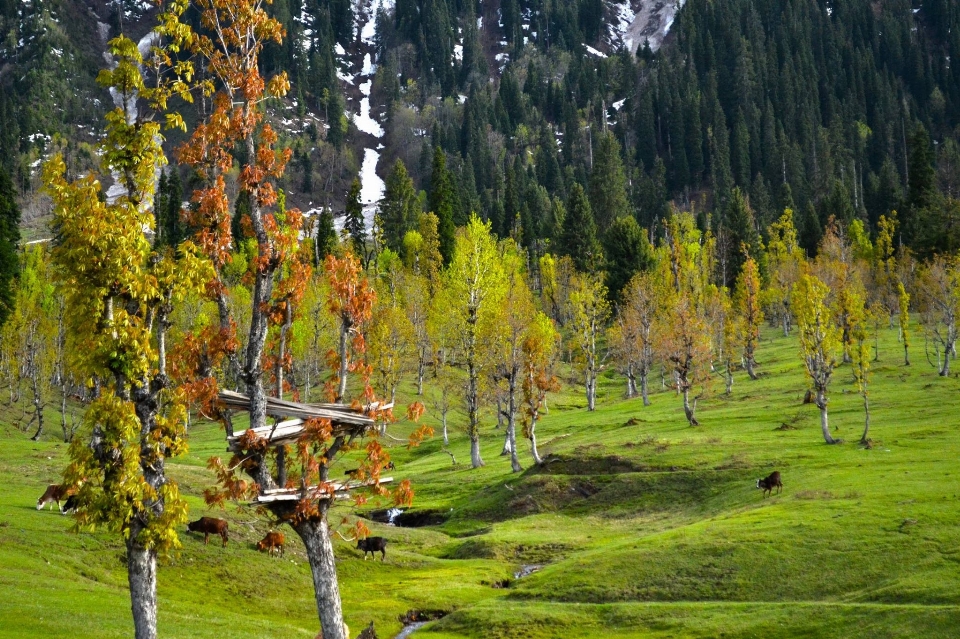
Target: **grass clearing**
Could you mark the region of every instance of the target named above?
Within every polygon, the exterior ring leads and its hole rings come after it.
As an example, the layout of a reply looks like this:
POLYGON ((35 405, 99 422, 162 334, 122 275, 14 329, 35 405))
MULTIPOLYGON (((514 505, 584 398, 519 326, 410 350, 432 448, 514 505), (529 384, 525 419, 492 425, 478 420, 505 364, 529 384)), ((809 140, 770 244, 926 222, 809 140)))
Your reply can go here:
MULTIPOLYGON (((413 608, 451 613, 415 633, 425 638, 552 637, 949 637, 960 627, 960 485, 957 378, 943 379, 916 354, 914 367, 903 367, 895 331, 884 331, 871 387, 873 448, 858 447, 863 410, 848 367, 837 369, 831 391, 830 417, 845 445, 823 445, 815 407, 801 405, 805 384, 795 341, 769 330, 758 352, 763 377, 754 383, 738 372, 731 397, 723 396, 720 380, 699 406, 700 428, 686 426, 679 398, 652 379, 653 407, 621 399, 623 381, 609 371, 601 377, 597 412, 587 413, 580 388, 567 388, 554 399, 538 430, 547 466, 532 469, 522 441, 524 473, 510 474, 508 460, 499 457, 503 435, 488 422, 481 441, 486 468, 468 469, 469 440, 454 429, 450 449, 461 464, 455 468, 437 436, 415 450, 393 445, 394 477, 412 479, 417 495, 413 511, 433 511, 443 524, 405 529, 370 522, 371 530, 388 538, 387 562, 365 561, 352 545, 335 538, 346 620, 355 633, 373 620, 381 637, 393 637, 401 628, 397 616, 413 608), (754 482, 776 468, 783 474, 784 492, 764 499, 754 482), (530 563, 544 567, 518 580, 513 573, 530 563)), ((73 535, 68 517, 35 509, 36 499, 64 465, 66 447, 50 438, 35 443, 13 426, 20 409, 7 408, 0 421, 0 637, 129 637, 131 626, 121 541, 105 533, 73 535)), ((317 629, 312 587, 302 547, 288 530, 288 554, 281 560, 255 552, 254 545, 268 527, 249 512, 207 512, 200 495, 213 479, 205 460, 224 451, 223 436, 217 424, 197 423, 191 430, 190 454, 168 465, 191 503, 191 519, 209 514, 230 519, 231 539, 227 549, 184 533, 182 549, 159 568, 160 634, 171 637, 314 637, 317 629)), ((336 507, 333 518, 368 514, 377 504, 357 509, 346 504, 336 507)), ((393 425, 394 436, 403 437, 410 425, 393 425)))

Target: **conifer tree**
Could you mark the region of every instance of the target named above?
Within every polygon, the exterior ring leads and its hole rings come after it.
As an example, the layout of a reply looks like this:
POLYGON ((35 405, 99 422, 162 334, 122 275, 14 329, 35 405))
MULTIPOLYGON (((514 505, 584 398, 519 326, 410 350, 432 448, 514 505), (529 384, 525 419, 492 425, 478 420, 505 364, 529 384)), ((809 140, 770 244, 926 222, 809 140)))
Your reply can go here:
POLYGON ((624 287, 636 274, 649 268, 653 262, 653 249, 647 237, 647 233, 632 216, 625 216, 615 220, 604 236, 603 249, 606 261, 607 287, 613 300, 618 300, 624 287))
POLYGON ((630 215, 630 208, 627 192, 627 180, 620 154, 620 146, 611 130, 602 133, 598 142, 589 184, 589 198, 599 234, 603 236, 616 220, 630 215))
POLYGON ((444 264, 449 264, 453 256, 455 229, 454 220, 455 200, 454 187, 451 176, 446 167, 446 157, 444 152, 440 147, 436 147, 434 151, 431 178, 431 186, 428 209, 440 220, 438 229, 440 245, 440 252, 443 258, 444 264))
POLYGON ((15 193, 13 185, 7 172, 0 167, 0 327, 5 323, 13 311, 15 292, 15 283, 19 269, 17 252, 20 239, 20 233, 19 228, 21 216, 20 210, 15 198, 15 193))
POLYGON ((344 225, 344 229, 350 237, 353 247, 354 254, 358 256, 364 256, 365 252, 364 248, 365 244, 366 234, 365 224, 363 216, 363 206, 360 200, 361 185, 358 177, 351 184, 351 186, 347 196, 344 225))
POLYGON ((402 161, 398 158, 386 180, 384 196, 380 203, 380 215, 383 225, 384 240, 390 249, 404 257, 403 239, 408 231, 415 230, 419 222, 419 203, 412 179, 408 175, 406 168, 402 161))
POLYGON ((590 205, 582 186, 578 183, 574 183, 570 190, 570 195, 560 237, 558 243, 558 254, 570 256, 578 270, 584 272, 594 272, 601 266, 603 258, 601 246, 597 238, 596 226, 590 205))

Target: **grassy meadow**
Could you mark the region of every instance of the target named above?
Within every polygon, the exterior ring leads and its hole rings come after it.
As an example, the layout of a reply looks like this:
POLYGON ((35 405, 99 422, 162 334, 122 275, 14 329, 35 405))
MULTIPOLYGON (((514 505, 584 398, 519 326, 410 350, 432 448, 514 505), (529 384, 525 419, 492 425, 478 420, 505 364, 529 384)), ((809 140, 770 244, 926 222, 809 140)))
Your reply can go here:
MULTIPOLYGON (((417 495, 413 511, 433 511, 441 524, 414 529, 369 523, 373 533, 389 538, 386 562, 364 561, 353 545, 334 537, 346 619, 354 635, 373 620, 380 637, 393 637, 402 629, 397 616, 413 608, 449 613, 414 633, 424 639, 484 638, 693 637, 953 637, 960 633, 960 474, 960 380, 940 377, 925 360, 920 338, 907 368, 894 329, 881 332, 880 361, 873 363, 871 449, 858 446, 864 417, 849 366, 837 369, 831 389, 830 420, 846 443, 827 447, 821 438, 817 408, 800 403, 806 386, 796 340, 769 329, 758 352, 760 381, 739 372, 728 398, 719 375, 698 408, 699 428, 686 425, 680 399, 653 379, 652 407, 623 397, 624 381, 611 370, 602 377, 597 411, 590 413, 572 370, 538 428, 541 450, 552 462, 532 469, 525 440, 519 443, 526 472, 512 474, 491 416, 483 434, 484 469, 470 470, 468 439, 454 427, 450 447, 460 465, 453 467, 438 435, 413 451, 389 438, 397 479, 411 478, 417 495), (764 499, 754 483, 774 469, 783 473, 783 494, 764 499), (544 568, 518 580, 513 573, 530 563, 544 568)), ((52 408, 47 438, 35 443, 15 426, 22 409, 1 404, 0 423, 0 638, 39 637, 106 638, 132 635, 122 541, 106 533, 72 534, 70 518, 51 510, 35 511, 36 499, 65 465, 66 453, 52 408)), ((223 434, 217 424, 192 425, 190 452, 167 466, 191 501, 191 519, 207 514, 230 519, 231 540, 227 548, 184 533, 181 549, 159 567, 159 632, 165 637, 314 637, 318 629, 309 570, 302 547, 288 528, 286 558, 270 558, 253 548, 268 526, 247 510, 207 511, 200 495, 214 480, 205 460, 224 451, 223 434)), ((331 515, 334 522, 377 508, 341 503, 331 515)), ((391 434, 403 440, 410 424, 392 425, 391 434)))

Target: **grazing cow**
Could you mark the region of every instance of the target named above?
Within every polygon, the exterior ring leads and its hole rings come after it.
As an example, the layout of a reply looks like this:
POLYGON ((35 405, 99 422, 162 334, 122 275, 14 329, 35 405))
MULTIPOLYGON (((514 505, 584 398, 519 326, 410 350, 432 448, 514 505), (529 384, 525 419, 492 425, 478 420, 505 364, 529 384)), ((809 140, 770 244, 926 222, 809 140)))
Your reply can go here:
POLYGON ((395 465, 393 461, 389 461, 383 468, 385 470, 395 470, 395 465))
POLYGON ((284 545, 285 541, 283 533, 270 531, 263 539, 257 543, 257 549, 262 552, 265 551, 272 555, 276 551, 281 558, 284 553, 284 545))
POLYGON ((228 541, 228 522, 221 519, 206 517, 202 517, 198 520, 187 524, 188 531, 204 533, 204 540, 206 546, 210 534, 217 534, 221 536, 222 540, 222 546, 225 547, 228 541))
POLYGON ((72 492, 65 486, 57 484, 50 484, 42 496, 37 500, 37 510, 41 510, 49 503, 56 502, 57 508, 60 509, 60 502, 68 497, 72 492))
POLYGON ((61 514, 65 515, 70 513, 76 510, 79 504, 78 496, 74 495, 70 495, 66 500, 61 508, 61 514))
POLYGON ((781 477, 779 471, 775 471, 765 478, 757 480, 757 489, 763 489, 764 497, 766 497, 768 493, 772 494, 772 490, 775 486, 778 490, 778 495, 782 490, 782 486, 781 477))
POLYGON ((384 537, 369 537, 369 538, 358 540, 357 550, 358 549, 364 550, 364 558, 366 561, 368 552, 375 558, 375 553, 379 551, 382 553, 382 561, 385 561, 385 552, 387 541, 384 537))

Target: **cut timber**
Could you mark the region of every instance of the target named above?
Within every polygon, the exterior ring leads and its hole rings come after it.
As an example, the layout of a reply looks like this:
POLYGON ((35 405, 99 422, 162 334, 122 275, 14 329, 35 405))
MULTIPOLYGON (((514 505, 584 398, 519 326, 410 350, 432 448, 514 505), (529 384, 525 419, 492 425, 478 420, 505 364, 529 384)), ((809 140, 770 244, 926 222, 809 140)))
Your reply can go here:
MULTIPOLYGON (((266 414, 278 419, 291 418, 273 425, 252 429, 255 435, 268 440, 269 444, 276 446, 295 442, 303 432, 305 421, 312 419, 325 419, 330 421, 334 435, 364 435, 375 423, 374 418, 349 406, 341 404, 305 404, 267 397, 266 414)), ((218 399, 226 409, 249 411, 249 398, 242 394, 230 391, 220 391, 218 399)), ((229 448, 234 451, 245 431, 227 438, 229 448)), ((374 404, 367 407, 366 412, 373 412, 387 410, 393 405, 374 404)))
POLYGON ((332 496, 339 498, 345 495, 349 490, 361 487, 393 482, 393 477, 385 477, 376 482, 372 480, 360 482, 332 482, 324 487, 311 487, 305 492, 298 488, 270 489, 259 495, 253 500, 253 504, 262 504, 283 501, 298 501, 302 499, 328 499, 332 496))

